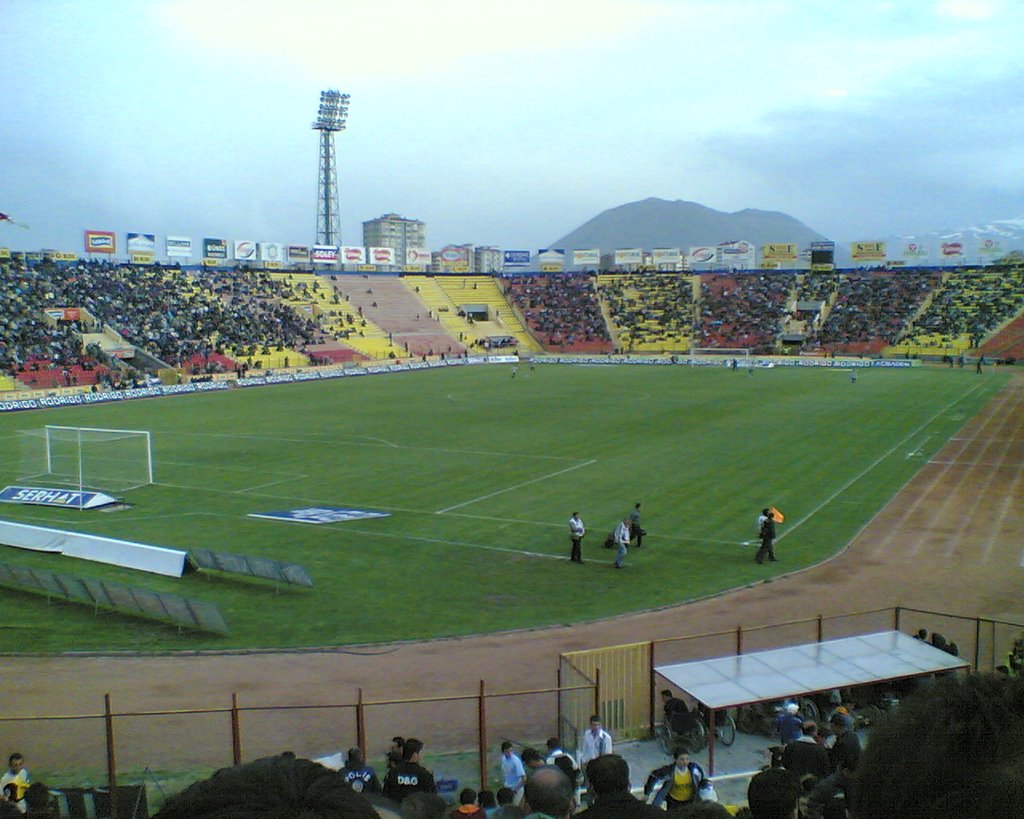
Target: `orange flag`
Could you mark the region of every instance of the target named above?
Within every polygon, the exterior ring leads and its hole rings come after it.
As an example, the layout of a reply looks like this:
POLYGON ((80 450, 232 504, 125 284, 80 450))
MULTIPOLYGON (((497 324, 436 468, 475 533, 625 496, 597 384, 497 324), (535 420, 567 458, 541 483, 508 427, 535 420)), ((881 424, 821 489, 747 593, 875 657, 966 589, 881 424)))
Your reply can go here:
POLYGON ((777 523, 783 523, 785 519, 783 514, 777 509, 771 506, 770 510, 770 514, 773 520, 777 523))

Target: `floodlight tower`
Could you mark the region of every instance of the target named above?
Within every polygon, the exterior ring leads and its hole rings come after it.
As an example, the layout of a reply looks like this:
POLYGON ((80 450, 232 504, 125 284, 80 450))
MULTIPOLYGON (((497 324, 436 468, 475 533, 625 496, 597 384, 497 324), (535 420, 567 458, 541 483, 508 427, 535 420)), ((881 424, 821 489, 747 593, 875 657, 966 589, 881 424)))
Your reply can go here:
POLYGON ((335 245, 340 244, 340 219, 334 133, 345 130, 350 96, 335 90, 321 91, 318 117, 311 127, 320 133, 316 244, 335 245))

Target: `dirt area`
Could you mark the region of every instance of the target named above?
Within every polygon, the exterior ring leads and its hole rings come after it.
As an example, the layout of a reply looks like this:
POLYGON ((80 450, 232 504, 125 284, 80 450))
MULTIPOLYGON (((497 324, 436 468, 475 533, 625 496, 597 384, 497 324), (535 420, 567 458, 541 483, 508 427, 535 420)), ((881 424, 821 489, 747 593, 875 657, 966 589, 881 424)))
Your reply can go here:
MULTIPOLYGON (((584 624, 494 635, 333 651, 149 657, 6 657, 1 670, 10 715, 101 714, 104 693, 110 692, 115 711, 228 707, 233 691, 244 705, 354 702, 361 688, 371 700, 474 694, 484 679, 490 692, 555 687, 559 652, 779 622, 897 605, 1024 622, 1024 599, 1020 594, 1024 510, 1021 501, 1024 454, 1024 380, 1015 378, 874 518, 840 555, 821 565, 759 585, 669 609, 584 624)), ((116 723, 119 767, 229 764, 231 743, 226 713, 201 717, 121 718, 116 723)), ((245 715, 243 751, 246 758, 288 747, 314 756, 354 744, 354 708, 245 715)), ((5 747, 18 747, 40 766, 45 758, 103 769, 102 721, 3 723, 5 747)), ((467 748, 475 746, 476 702, 471 700, 423 706, 369 708, 367 729, 372 750, 396 732, 434 738, 469 729, 467 748)), ((503 714, 499 699, 489 706, 489 717, 506 723, 518 721, 525 737, 551 734, 552 697, 537 696, 503 714)), ((776 545, 781 567, 786 565, 785 537, 776 545)))

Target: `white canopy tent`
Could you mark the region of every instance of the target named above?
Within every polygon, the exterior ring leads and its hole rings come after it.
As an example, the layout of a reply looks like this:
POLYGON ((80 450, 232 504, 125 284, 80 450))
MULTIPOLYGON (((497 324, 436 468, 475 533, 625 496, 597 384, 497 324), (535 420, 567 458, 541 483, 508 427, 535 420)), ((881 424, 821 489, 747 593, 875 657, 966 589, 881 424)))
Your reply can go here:
POLYGON ((709 728, 709 774, 714 771, 714 718, 717 710, 768 701, 775 701, 830 690, 967 669, 970 663, 898 631, 888 631, 738 655, 655 667, 655 672, 709 709, 711 721, 709 728))

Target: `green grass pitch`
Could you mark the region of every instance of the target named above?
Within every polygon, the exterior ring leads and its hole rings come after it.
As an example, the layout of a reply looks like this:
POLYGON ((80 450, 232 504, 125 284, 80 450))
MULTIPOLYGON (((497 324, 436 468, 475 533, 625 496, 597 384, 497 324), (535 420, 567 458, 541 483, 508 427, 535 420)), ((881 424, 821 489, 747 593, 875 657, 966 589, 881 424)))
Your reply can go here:
POLYGON ((16 482, 15 431, 54 424, 151 430, 157 483, 125 494, 133 508, 106 513, 1 505, 3 518, 185 549, 195 546, 292 561, 308 568, 316 587, 276 589, 269 583, 201 573, 176 579, 0 546, 1 560, 215 601, 233 632, 227 637, 199 634, 4 590, 0 594, 5 651, 200 649, 336 645, 456 635, 586 620, 686 601, 818 562, 842 548, 1003 383, 1003 375, 944 369, 866 370, 855 384, 841 371, 774 368, 754 372, 662 366, 544 366, 511 377, 510 366, 472 366, 0 416, 0 486, 16 482), (317 526, 249 518, 250 513, 294 509, 314 504, 385 511, 389 517, 317 526), (625 572, 610 571, 613 552, 600 547, 606 534, 636 501, 642 501, 647 539, 641 551, 630 551, 625 572), (772 567, 753 563, 756 514, 769 503, 786 513, 772 567), (581 567, 568 562, 568 516, 578 509, 588 528, 581 567))

